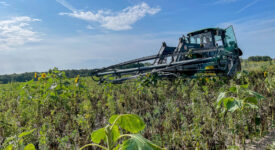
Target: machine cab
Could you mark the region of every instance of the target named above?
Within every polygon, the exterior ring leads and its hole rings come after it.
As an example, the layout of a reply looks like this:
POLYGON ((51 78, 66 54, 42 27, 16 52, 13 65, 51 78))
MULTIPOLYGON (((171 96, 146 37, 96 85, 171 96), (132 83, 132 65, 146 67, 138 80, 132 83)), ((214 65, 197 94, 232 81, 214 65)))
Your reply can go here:
POLYGON ((223 48, 228 51, 235 53, 237 53, 239 56, 243 54, 242 53, 240 49, 238 47, 237 42, 234 31, 233 26, 229 26, 229 27, 225 29, 215 28, 209 28, 193 32, 192 32, 186 35, 188 36, 187 39, 188 43, 187 45, 188 49, 198 49, 203 50, 212 49, 223 48))
POLYGON ((192 47, 202 49, 210 49, 215 48, 220 46, 224 46, 225 42, 224 40, 225 34, 225 30, 217 28, 209 28, 205 29, 189 33, 188 35, 187 33, 188 39, 188 43, 191 45, 188 47, 192 47))

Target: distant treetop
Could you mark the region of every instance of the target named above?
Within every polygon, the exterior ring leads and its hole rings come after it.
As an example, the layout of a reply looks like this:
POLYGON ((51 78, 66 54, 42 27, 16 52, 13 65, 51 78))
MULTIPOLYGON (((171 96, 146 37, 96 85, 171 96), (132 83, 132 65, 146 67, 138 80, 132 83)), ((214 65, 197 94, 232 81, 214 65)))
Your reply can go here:
POLYGON ((270 61, 273 59, 269 56, 250 56, 248 59, 248 61, 270 61))

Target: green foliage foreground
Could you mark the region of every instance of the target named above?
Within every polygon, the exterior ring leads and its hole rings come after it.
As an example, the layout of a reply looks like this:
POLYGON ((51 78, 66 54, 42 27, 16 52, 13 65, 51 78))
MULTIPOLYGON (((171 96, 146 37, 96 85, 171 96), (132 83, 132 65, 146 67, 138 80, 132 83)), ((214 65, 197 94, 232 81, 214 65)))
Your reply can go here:
POLYGON ((142 130, 144 129, 145 125, 143 121, 138 116, 131 114, 125 114, 121 115, 113 115, 109 120, 110 125, 108 125, 104 128, 101 128, 95 131, 91 134, 91 140, 97 144, 88 144, 79 149, 81 150, 89 146, 99 147, 100 148, 104 150, 164 150, 138 134, 120 134, 119 128, 121 128, 131 133, 137 133, 142 130), (131 138, 121 143, 123 144, 118 144, 118 141, 123 138, 128 138, 126 137, 131 138), (102 141, 100 140, 104 140, 105 143, 107 143, 107 147, 102 146, 98 144, 102 141))
MULTIPOLYGON (((120 149, 125 143, 129 146, 147 143, 150 148, 159 146, 169 149, 225 149, 235 147, 244 147, 249 140, 265 135, 274 125, 275 73, 274 65, 256 71, 242 72, 232 79, 218 77, 191 79, 181 78, 171 81, 165 80, 138 80, 119 85, 107 84, 97 84, 89 78, 68 79, 64 73, 55 69, 32 80, 24 83, 12 83, 0 86, 0 149, 73 149, 79 149, 90 142, 109 148, 116 148, 116 143, 120 143, 120 149), (125 120, 125 118, 114 121, 119 117, 114 114, 136 114, 136 119, 125 120), (147 82, 154 81, 152 85, 147 82), (101 128, 108 123, 107 127, 101 128)), ((84 149, 97 149, 91 146, 84 149)))

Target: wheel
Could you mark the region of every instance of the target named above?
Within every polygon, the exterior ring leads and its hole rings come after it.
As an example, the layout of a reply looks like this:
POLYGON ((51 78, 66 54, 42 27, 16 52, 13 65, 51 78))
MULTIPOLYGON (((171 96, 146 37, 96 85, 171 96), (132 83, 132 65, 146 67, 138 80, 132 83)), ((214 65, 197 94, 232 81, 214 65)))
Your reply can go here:
POLYGON ((227 76, 233 77, 238 71, 241 71, 241 63, 239 58, 235 59, 230 59, 230 61, 228 63, 227 68, 228 66, 227 71, 227 76))
POLYGON ((241 66, 241 62, 239 58, 238 57, 236 64, 237 62, 237 71, 241 71, 242 70, 241 66))

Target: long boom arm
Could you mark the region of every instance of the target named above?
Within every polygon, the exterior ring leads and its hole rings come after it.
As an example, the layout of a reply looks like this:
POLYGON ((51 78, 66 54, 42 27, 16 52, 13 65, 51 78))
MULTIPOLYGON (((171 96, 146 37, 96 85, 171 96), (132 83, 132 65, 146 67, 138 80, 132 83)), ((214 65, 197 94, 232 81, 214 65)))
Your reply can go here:
POLYGON ((198 73, 211 72, 217 73, 221 73, 227 76, 232 76, 238 70, 240 70, 240 62, 239 58, 241 50, 237 47, 237 42, 232 35, 233 27, 230 27, 225 30, 217 28, 213 28, 205 29, 190 33, 187 38, 184 36, 179 39, 179 43, 177 47, 168 47, 164 41, 158 53, 159 54, 139 58, 106 67, 99 69, 95 69, 90 73, 94 80, 94 76, 98 77, 100 82, 108 81, 108 77, 116 77, 111 80, 113 82, 119 83, 126 80, 136 78, 144 75, 147 73, 157 73, 160 75, 177 76, 181 74, 184 74, 188 76, 193 76, 198 73), (214 44, 216 43, 214 36, 220 36, 223 45, 214 44), (144 62, 147 62, 151 60, 150 65, 144 65, 144 62), (193 41, 192 42, 192 38, 197 40, 193 41), (196 42, 200 41, 200 43, 196 42))

